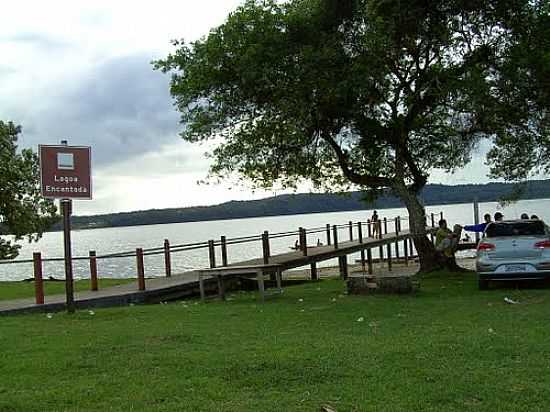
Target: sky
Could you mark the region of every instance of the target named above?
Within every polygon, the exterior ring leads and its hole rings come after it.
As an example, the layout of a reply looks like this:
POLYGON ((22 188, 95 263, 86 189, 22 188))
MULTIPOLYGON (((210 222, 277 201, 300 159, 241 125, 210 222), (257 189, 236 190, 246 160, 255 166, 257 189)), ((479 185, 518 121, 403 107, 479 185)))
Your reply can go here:
MULTIPOLYGON (((74 206, 75 214, 80 215, 160 208, 217 204, 225 201, 255 199, 275 195, 279 192, 252 191, 249 187, 236 185, 231 181, 220 184, 199 185, 198 181, 205 178, 209 164, 204 155, 206 148, 184 142, 178 135, 182 126, 169 94, 169 76, 152 69, 151 61, 165 56, 173 50, 170 41, 174 39, 196 40, 208 34, 209 29, 223 23, 227 15, 240 4, 241 0, 157 0, 153 2, 88 0, 54 0, 50 2, 20 0, 3 3, 0 18, 0 120, 10 120, 24 128, 18 146, 37 148, 38 144, 56 144, 65 139, 72 145, 92 146, 93 200, 77 202, 74 206)), ((432 174, 430 182, 447 184, 480 183, 488 181, 483 159, 487 146, 480 148, 469 166, 453 175, 437 171, 432 174)))

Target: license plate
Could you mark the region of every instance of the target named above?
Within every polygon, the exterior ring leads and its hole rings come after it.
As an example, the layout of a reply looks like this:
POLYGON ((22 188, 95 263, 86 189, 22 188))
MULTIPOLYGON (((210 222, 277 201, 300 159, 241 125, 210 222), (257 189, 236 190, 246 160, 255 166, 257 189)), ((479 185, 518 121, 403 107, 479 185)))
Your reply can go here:
POLYGON ((522 265, 520 264, 518 265, 506 265, 505 267, 505 271, 508 272, 522 272, 526 271, 526 265, 522 265))

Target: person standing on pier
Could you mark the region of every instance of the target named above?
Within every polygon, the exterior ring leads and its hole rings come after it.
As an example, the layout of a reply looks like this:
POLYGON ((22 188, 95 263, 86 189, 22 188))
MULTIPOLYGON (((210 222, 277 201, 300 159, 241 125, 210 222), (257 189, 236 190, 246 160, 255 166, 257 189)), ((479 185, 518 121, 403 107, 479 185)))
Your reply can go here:
POLYGON ((379 218, 376 210, 375 209, 371 217, 372 229, 372 236, 376 238, 379 233, 379 226, 378 221, 379 223, 379 218))

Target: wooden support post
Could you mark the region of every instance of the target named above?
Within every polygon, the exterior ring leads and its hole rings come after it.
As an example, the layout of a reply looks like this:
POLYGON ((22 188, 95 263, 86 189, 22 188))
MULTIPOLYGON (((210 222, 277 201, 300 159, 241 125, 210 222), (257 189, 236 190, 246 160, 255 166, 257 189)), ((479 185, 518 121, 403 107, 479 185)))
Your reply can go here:
POLYGON ((205 292, 204 281, 202 272, 199 271, 199 285, 201 300, 202 301, 204 302, 206 298, 205 292))
POLYGON ((408 260, 409 256, 408 251, 408 239, 404 239, 403 244, 404 252, 404 256, 405 264, 407 267, 409 263, 408 260))
POLYGON ((411 238, 413 237, 409 238, 409 253, 412 258, 413 254, 413 238, 411 238))
POLYGON ((264 231, 262 235, 262 243, 263 257, 263 261, 264 265, 269 263, 270 252, 269 241, 269 235, 268 231, 264 231))
POLYGON ((137 248, 136 250, 137 272, 138 284, 138 288, 140 291, 144 291, 145 289, 144 266, 143 248, 137 248))
POLYGON ((372 275, 373 273, 373 269, 372 252, 370 248, 368 249, 367 250, 367 261, 368 273, 372 275))
POLYGON ((392 271, 392 262, 391 249, 391 245, 389 242, 387 245, 387 254, 388 270, 391 271, 392 271))
POLYGON ((327 245, 331 245, 331 231, 330 224, 326 224, 326 241, 327 245))
POLYGON ((347 256, 345 255, 343 256, 339 256, 339 261, 340 275, 341 279, 346 280, 348 277, 348 269, 347 256))
POLYGON ((227 245, 226 236, 221 236, 220 240, 221 248, 222 265, 223 267, 227 267, 228 266, 227 249, 227 245))
POLYGON ((91 291, 96 291, 98 290, 98 286, 97 265, 96 252, 94 251, 89 251, 89 255, 90 277, 90 285, 91 291))
POLYGON ((170 244, 168 239, 164 239, 164 253, 165 269, 165 273, 166 277, 171 277, 172 273, 171 263, 171 259, 170 244))
POLYGON ((303 256, 308 256, 307 243, 307 233, 305 228, 301 228, 302 238, 302 248, 303 256))
POLYGON ((264 275, 262 270, 258 270, 257 273, 257 280, 260 296, 260 301, 264 303, 265 297, 264 276, 264 275))
POLYGON ((310 265, 311 276, 311 280, 315 280, 315 281, 319 279, 317 269, 316 263, 314 260, 310 265))
POLYGON ((369 238, 372 236, 371 222, 369 218, 367 221, 367 234, 369 238))
POLYGON ((400 258, 400 256, 399 241, 396 241, 395 244, 395 256, 397 260, 398 262, 400 258))
POLYGON ((442 220, 444 218, 443 211, 441 211, 440 214, 440 219, 442 220))
MULTIPOLYGON (((474 213, 474 224, 477 225, 480 223, 479 209, 479 205, 477 197, 476 199, 475 197, 473 205, 474 213)), ((480 234, 479 232, 475 232, 475 238, 476 244, 479 243, 480 238, 480 234)))
POLYGON ((361 260, 361 267, 363 272, 364 272, 366 267, 365 251, 363 248, 360 252, 361 260))
MULTIPOLYGON (((431 224, 432 228, 436 227, 435 224, 435 217, 434 213, 431 213, 431 224)), ((430 233, 430 238, 433 245, 434 242, 434 237, 433 233, 430 233)))
POLYGON ((384 259, 384 254, 383 247, 381 244, 379 247, 379 263, 382 264, 384 259))
POLYGON ((387 234, 388 232, 387 218, 385 216, 383 220, 384 224, 384 234, 387 234))
POLYGON ((216 263, 215 250, 214 240, 209 240, 208 242, 208 246, 209 260, 210 268, 214 268, 216 267, 216 263))
POLYGON ((225 287, 223 277, 222 275, 216 275, 217 279, 218 295, 221 300, 225 300, 225 287))
POLYGON ((348 224, 349 228, 349 240, 352 241, 353 241, 353 224, 350 220, 348 224))
POLYGON ((44 302, 43 275, 42 270, 42 260, 40 252, 34 252, 33 255, 34 280, 35 292, 35 302, 40 305, 45 303, 44 302))
POLYGON ((333 238, 334 248, 337 249, 338 249, 338 230, 337 225, 333 225, 333 238))

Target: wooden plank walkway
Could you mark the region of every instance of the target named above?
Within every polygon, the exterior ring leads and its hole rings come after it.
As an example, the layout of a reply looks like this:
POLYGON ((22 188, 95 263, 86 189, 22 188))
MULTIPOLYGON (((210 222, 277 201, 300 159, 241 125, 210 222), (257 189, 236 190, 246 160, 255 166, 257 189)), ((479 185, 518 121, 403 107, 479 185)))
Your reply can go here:
MULTIPOLYGON (((138 282, 106 288, 98 291, 79 292, 75 294, 76 307, 80 309, 96 307, 104 307, 126 305, 133 303, 155 303, 198 295, 200 291, 197 271, 192 271, 166 277, 146 279, 146 290, 142 291, 138 290, 138 282)), ((390 244, 410 238, 410 231, 402 231, 397 235, 393 233, 385 234, 380 238, 363 238, 362 243, 357 239, 350 241, 343 241, 338 243, 338 249, 333 245, 307 247, 307 256, 300 250, 271 256, 268 263, 278 265, 284 270, 300 267, 335 258, 341 258, 350 254, 390 244)), ((65 309, 65 296, 61 295, 45 296, 45 303, 41 305, 35 304, 34 298, 30 298, 7 301, 0 301, 0 315, 13 314, 27 312, 51 312, 65 309)), ((227 267, 233 266, 256 266, 264 264, 263 257, 242 262, 233 263, 227 267)), ((210 290, 217 290, 217 280, 213 278, 205 280, 205 287, 210 290)), ((427 230, 434 231, 433 227, 427 230)))

